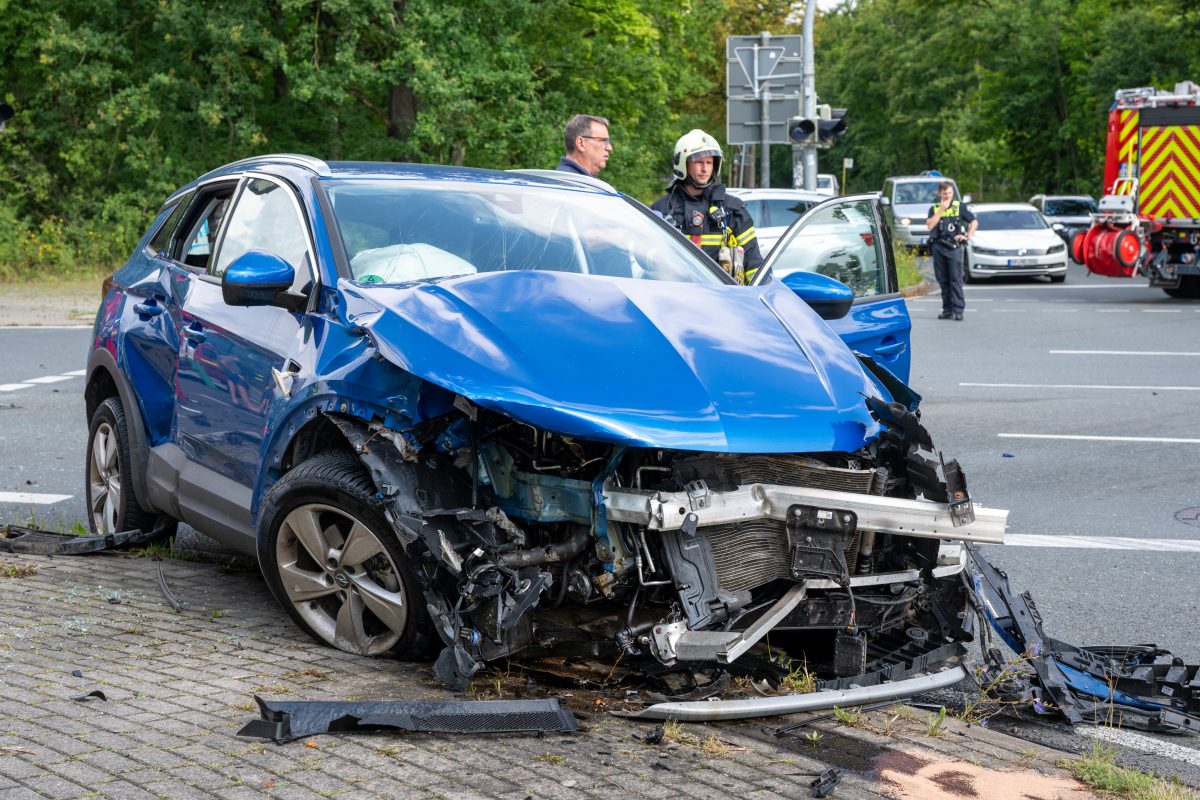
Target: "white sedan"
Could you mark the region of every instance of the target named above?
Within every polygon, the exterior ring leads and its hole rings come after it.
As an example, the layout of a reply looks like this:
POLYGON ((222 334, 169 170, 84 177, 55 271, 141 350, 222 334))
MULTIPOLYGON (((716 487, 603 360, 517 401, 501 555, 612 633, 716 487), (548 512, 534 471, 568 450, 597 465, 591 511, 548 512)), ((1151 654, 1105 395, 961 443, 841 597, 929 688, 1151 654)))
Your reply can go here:
POLYGON ((969 206, 979 222, 974 238, 968 243, 964 265, 964 280, 969 283, 980 279, 1001 276, 1048 276, 1051 282, 1058 283, 1065 281, 1067 270, 1067 247, 1036 208, 1026 203, 988 203, 969 206))
POLYGON ((728 188, 728 193, 737 197, 744 202, 755 224, 756 234, 761 254, 765 257, 791 224, 813 206, 828 199, 829 195, 818 192, 790 189, 762 189, 728 188))

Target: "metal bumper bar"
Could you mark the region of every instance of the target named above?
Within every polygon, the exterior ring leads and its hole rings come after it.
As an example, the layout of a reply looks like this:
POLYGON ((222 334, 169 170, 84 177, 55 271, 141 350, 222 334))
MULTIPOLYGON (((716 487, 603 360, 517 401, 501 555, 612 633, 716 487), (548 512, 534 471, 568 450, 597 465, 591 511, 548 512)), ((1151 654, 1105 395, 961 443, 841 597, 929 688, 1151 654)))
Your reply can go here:
POLYGON ((913 696, 926 692, 949 687, 968 677, 965 667, 957 666, 940 672, 872 686, 805 694, 723 701, 712 700, 659 703, 627 716, 638 719, 690 721, 709 721, 743 719, 856 706, 913 696))
POLYGON ((959 527, 953 526, 949 506, 941 503, 811 488, 761 484, 751 484, 732 491, 710 491, 701 496, 693 492, 659 492, 620 488, 605 489, 605 506, 610 520, 644 525, 653 530, 680 530, 689 516, 695 515, 697 527, 725 524, 754 519, 785 520, 789 508, 798 505, 852 512, 858 517, 857 529, 917 537, 995 544, 1002 544, 1008 511, 975 506, 976 521, 959 527))

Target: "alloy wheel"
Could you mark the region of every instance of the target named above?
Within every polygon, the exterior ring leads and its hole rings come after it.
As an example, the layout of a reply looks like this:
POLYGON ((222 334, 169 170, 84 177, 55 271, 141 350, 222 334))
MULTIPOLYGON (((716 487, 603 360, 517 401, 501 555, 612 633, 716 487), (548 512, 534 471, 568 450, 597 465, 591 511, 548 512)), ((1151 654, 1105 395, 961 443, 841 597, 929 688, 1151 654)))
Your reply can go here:
POLYGON ((395 647, 406 629, 409 611, 400 571, 385 547, 367 525, 344 510, 326 504, 308 503, 296 507, 282 520, 275 543, 275 559, 280 580, 289 601, 302 619, 323 641, 342 650, 367 655, 380 655, 395 647))
POLYGON ((101 422, 95 429, 92 438, 88 462, 89 508, 94 532, 101 534, 116 533, 117 518, 122 502, 122 489, 119 439, 116 430, 107 422, 101 422))

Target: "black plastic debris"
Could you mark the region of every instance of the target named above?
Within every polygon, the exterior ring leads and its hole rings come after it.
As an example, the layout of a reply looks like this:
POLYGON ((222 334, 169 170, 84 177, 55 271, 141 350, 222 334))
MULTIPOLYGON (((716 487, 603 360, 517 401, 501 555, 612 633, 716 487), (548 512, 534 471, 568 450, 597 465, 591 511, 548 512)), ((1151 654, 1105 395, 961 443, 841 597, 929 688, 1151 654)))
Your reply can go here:
POLYGON ((168 603, 176 613, 180 613, 186 604, 179 601, 174 594, 168 585, 164 573, 161 560, 156 566, 157 580, 161 593, 168 603))
POLYGON ((268 739, 281 743, 321 733, 382 731, 398 729, 414 732, 469 733, 477 734, 571 732, 578 731, 578 724, 570 710, 561 707, 557 699, 498 701, 267 701, 255 696, 262 717, 246 724, 237 735, 268 739))
POLYGON ((96 698, 102 701, 107 701, 106 695, 100 690, 94 690, 85 694, 73 696, 69 699, 79 702, 85 702, 92 698, 96 698))
POLYGON ((157 526, 153 531, 132 530, 113 534, 93 536, 79 536, 67 533, 53 532, 13 525, 5 525, 0 530, 0 552, 39 555, 84 555, 121 547, 135 546, 146 543, 160 535, 161 531, 157 526))
POLYGON ((643 739, 644 743, 650 745, 657 745, 662 743, 665 735, 665 725, 658 725, 647 735, 643 739))
POLYGON ((1034 680, 1010 674, 995 648, 984 647, 988 683, 998 687, 1003 700, 1030 703, 1038 713, 1061 713, 1073 724, 1084 722, 1153 731, 1200 732, 1200 667, 1186 664, 1153 644, 1110 647, 1078 647, 1047 636, 1042 629, 1042 619, 1030 593, 1013 594, 1006 574, 982 557, 978 545, 968 544, 968 568, 964 574, 975 603, 1003 641, 1034 669, 1034 680))
POLYGON ((817 798, 823 798, 831 794, 842 779, 842 771, 835 768, 830 768, 821 773, 817 778, 810 782, 810 796, 817 798))
POLYGON ((82 672, 79 670, 73 670, 71 674, 73 675, 71 676, 78 678, 82 678, 83 676, 82 672))

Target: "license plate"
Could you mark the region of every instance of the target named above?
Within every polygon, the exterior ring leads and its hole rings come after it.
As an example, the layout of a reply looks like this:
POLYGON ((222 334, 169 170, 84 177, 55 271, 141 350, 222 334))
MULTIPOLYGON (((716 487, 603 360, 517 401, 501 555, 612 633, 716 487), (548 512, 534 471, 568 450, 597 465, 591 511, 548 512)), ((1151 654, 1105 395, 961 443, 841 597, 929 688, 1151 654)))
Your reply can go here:
POLYGON ((1029 266, 1036 265, 1039 261, 1035 258, 1014 258, 1008 260, 1008 266, 1029 266))

